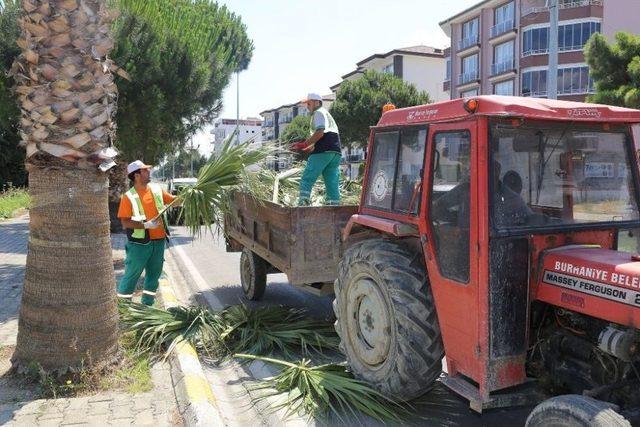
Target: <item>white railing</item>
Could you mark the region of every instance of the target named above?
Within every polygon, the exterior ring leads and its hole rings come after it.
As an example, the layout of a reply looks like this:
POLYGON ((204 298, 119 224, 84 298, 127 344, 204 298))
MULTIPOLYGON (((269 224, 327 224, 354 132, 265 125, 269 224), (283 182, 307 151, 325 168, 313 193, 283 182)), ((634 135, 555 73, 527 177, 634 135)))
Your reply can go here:
MULTIPOLYGON (((573 1, 559 2, 559 9, 567 9, 588 6, 603 6, 603 0, 571 0, 573 1)), ((531 7, 523 10, 522 15, 520 15, 524 17, 530 15, 549 11, 549 6, 541 6, 539 7, 531 7)))
POLYGON ((559 1, 559 9, 566 9, 580 7, 588 6, 592 5, 601 6, 603 5, 603 0, 574 0, 565 2, 559 1))
POLYGON ((490 29, 490 35, 491 37, 495 37, 499 35, 507 32, 515 28, 514 24, 514 20, 510 19, 510 20, 505 21, 495 25, 490 29))
POLYGON ((558 94, 567 95, 573 95, 590 94, 595 93, 595 88, 591 87, 592 88, 587 88, 582 87, 578 88, 568 88, 558 89, 558 94))
POLYGON ((478 34, 477 34, 461 39, 458 43, 458 49, 459 51, 467 48, 474 45, 478 44, 479 37, 478 34))
POLYGON ((478 79, 478 70, 466 73, 463 73, 458 76, 458 84, 460 85, 468 83, 478 79))
POLYGON ((548 48, 543 48, 545 49, 532 49, 527 51, 523 51, 522 56, 524 57, 533 55, 548 54, 549 50, 548 48))
POLYGON ((515 63, 514 59, 509 59, 511 60, 503 61, 499 63, 492 64, 491 69, 491 75, 493 76, 501 74, 511 70, 515 69, 515 63))
POLYGON ((539 90, 541 91, 526 92, 526 94, 523 90, 522 96, 525 97, 538 97, 536 98, 542 97, 546 97, 547 95, 547 91, 545 90, 539 90))

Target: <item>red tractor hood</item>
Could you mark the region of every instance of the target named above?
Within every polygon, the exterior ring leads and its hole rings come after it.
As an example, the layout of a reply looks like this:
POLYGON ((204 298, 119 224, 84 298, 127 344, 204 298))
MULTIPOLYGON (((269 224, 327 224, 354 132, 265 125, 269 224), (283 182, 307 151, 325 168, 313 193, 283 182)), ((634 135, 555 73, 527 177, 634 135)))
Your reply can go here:
POLYGON ((535 298, 558 306, 590 315, 594 317, 634 327, 640 328, 640 263, 631 258, 634 254, 586 246, 569 246, 544 251, 540 264, 541 268, 537 275, 538 279, 534 292, 535 298))

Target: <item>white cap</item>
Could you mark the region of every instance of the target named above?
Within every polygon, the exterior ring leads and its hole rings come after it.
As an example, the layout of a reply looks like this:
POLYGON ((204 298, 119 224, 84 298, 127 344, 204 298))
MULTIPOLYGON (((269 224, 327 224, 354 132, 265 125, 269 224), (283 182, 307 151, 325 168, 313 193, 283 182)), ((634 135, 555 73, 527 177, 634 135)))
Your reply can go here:
POLYGON ((318 101, 322 101, 322 96, 316 93, 309 93, 306 98, 301 101, 301 102, 305 102, 313 100, 318 101))
POLYGON ((144 164, 142 161, 138 160, 135 161, 130 163, 127 167, 127 174, 130 174, 138 170, 143 169, 150 169, 154 166, 144 164))

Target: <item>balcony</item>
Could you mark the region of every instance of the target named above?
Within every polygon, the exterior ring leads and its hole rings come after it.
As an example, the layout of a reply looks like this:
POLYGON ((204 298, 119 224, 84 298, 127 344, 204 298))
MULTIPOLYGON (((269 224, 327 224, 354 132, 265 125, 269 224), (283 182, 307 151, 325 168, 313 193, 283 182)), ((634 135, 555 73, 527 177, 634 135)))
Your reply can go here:
POLYGON ((515 29, 515 23, 513 19, 512 19, 500 23, 491 27, 490 32, 490 37, 493 38, 512 30, 515 29))
POLYGON ((478 34, 477 34, 461 39, 458 43, 458 51, 460 51, 466 49, 470 47, 478 44, 479 39, 478 34))
POLYGON ((494 76, 502 74, 515 69, 515 62, 513 58, 512 59, 492 64, 491 69, 491 76, 494 76))
POLYGON ((469 72, 458 75, 458 85, 462 85, 475 81, 479 79, 478 74, 478 70, 474 70, 474 71, 469 72))

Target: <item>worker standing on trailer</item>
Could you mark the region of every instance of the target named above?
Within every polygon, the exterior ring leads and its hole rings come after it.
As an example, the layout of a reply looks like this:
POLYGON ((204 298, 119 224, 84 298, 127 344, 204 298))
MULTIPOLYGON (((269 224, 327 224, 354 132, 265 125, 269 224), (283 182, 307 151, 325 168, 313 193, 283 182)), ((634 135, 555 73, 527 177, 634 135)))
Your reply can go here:
POLYGON ((338 127, 330 113, 322 105, 322 97, 315 93, 309 93, 307 98, 303 100, 307 109, 311 114, 311 136, 303 144, 303 151, 311 153, 307 161, 307 165, 301 179, 298 205, 303 206, 310 205, 310 197, 313 186, 320 175, 322 174, 326 189, 325 205, 337 205, 340 201, 340 193, 339 189, 340 175, 341 147, 338 127))

